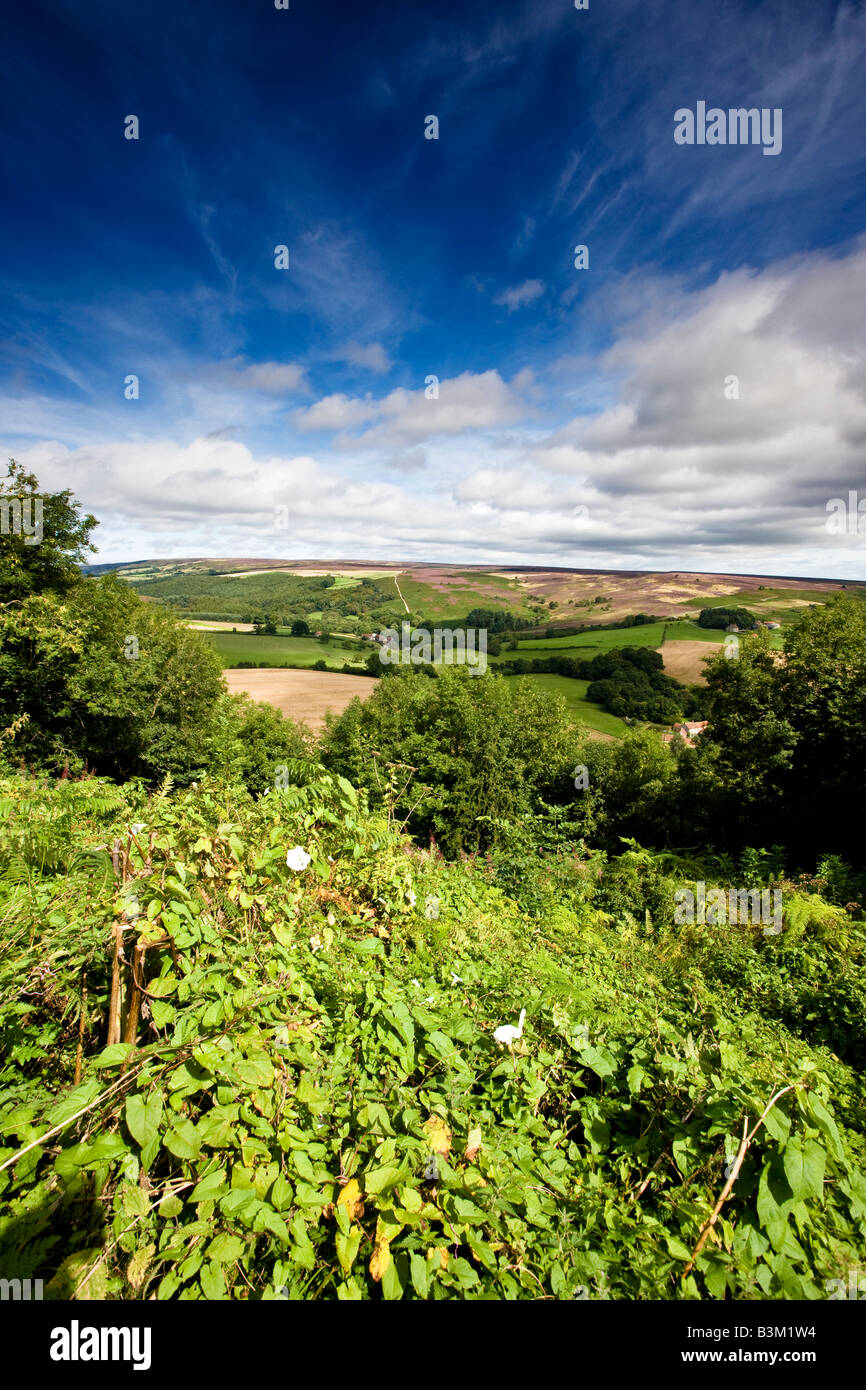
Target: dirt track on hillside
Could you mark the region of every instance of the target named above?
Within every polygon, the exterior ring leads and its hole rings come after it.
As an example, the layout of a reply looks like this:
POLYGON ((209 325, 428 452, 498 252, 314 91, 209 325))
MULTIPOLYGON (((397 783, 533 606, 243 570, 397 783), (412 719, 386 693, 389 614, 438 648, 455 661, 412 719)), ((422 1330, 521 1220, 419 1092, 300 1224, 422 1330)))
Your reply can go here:
POLYGON ((243 691, 256 700, 272 704, 288 717, 305 723, 317 733, 323 728, 327 710, 340 714, 356 696, 365 699, 369 697, 378 683, 376 679, 330 672, 281 668, 224 670, 229 690, 234 693, 243 691))

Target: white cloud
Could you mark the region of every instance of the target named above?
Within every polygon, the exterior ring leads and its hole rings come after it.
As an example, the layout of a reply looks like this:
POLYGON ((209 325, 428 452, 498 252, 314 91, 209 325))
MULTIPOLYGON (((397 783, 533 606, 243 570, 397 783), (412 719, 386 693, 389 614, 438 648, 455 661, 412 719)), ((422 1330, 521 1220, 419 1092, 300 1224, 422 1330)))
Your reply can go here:
POLYGON ((364 368, 378 374, 386 374, 391 368, 392 364, 381 344, 376 342, 361 344, 354 342, 348 342, 335 356, 336 360, 347 362, 354 366, 364 368))
POLYGON ((294 422, 301 431, 318 430, 350 431, 362 425, 374 425, 358 438, 338 440, 342 444, 385 445, 414 444, 440 436, 494 428, 514 423, 527 412, 519 393, 531 378, 526 372, 520 374, 519 386, 508 385, 494 369, 483 373, 464 372, 461 376, 441 381, 438 386, 438 397, 428 397, 423 387, 414 392, 400 387, 377 401, 368 396, 362 400, 337 394, 324 398, 310 407, 294 412, 294 422))
POLYGON ((696 291, 660 277, 608 298, 614 344, 596 359, 573 356, 505 379, 495 370, 442 378, 438 401, 402 387, 377 399, 334 393, 292 414, 297 429, 322 434, 314 449, 288 441, 267 452, 195 415, 196 438, 180 443, 168 429, 155 438, 126 435, 128 417, 143 432, 146 415, 97 416, 60 405, 11 397, 0 406, 7 433, 30 413, 30 447, 4 449, 34 467, 44 488, 68 487, 104 522, 97 536, 103 558, 156 555, 310 556, 508 562, 615 568, 701 569, 770 574, 863 576, 866 536, 832 536, 826 529, 828 500, 866 489, 866 330, 861 307, 866 297, 866 243, 841 256, 815 254, 757 271, 737 270, 696 291), (274 530, 274 505, 289 505, 289 533, 274 530), (725 399, 725 381, 739 379, 739 399, 725 399))
POLYGON ((205 380, 215 378, 224 388, 233 391, 253 391, 278 395, 307 393, 310 389, 305 368, 297 363, 270 361, 255 363, 247 363, 244 358, 235 358, 228 361, 215 364, 205 371, 205 380))
POLYGON ((530 279, 518 285, 504 289, 494 297, 493 302, 506 307, 509 314, 531 303, 544 294, 546 286, 543 281, 536 279, 530 279))

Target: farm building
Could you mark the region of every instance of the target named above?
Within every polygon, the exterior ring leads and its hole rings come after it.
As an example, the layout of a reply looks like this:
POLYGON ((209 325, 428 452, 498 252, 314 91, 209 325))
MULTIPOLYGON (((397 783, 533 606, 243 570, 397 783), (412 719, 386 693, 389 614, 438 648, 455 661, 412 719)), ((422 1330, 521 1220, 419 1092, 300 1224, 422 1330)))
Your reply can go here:
POLYGON ((708 721, 688 721, 674 725, 672 733, 662 734, 662 742, 671 743, 676 736, 681 737, 689 746, 693 746, 696 738, 708 727, 708 721))

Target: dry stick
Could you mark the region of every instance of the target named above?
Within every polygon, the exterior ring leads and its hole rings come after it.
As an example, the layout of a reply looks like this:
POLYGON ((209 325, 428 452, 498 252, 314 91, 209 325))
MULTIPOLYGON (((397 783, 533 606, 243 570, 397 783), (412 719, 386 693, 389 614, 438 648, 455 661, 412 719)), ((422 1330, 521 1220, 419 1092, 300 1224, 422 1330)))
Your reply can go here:
POLYGON ((681 1277, 685 1279, 691 1271, 707 1239, 736 1180, 748 1149, 755 1135, 772 1108, 785 1093, 801 1086, 804 1083, 795 1083, 785 1087, 773 1096, 751 1131, 747 1133, 748 1117, 744 1118, 744 1131, 742 1140, 729 1177, 710 1216, 702 1229, 697 1243, 685 1268, 681 1277))
POLYGON ((98 1105, 114 1091, 131 1079, 125 1077, 115 1083, 93 1101, 18 1151, 0 1165, 0 1172, 18 1162, 30 1150, 42 1144, 59 1133, 70 1124, 80 1118, 98 1105))
MULTIPOLYGON (((131 967, 132 989, 127 1014, 123 1042, 134 1047, 136 1042, 139 1017, 140 1005, 143 989, 141 982, 144 972, 144 959, 147 948, 145 943, 139 942, 134 947, 131 967)), ((129 1063, 128 1059, 123 1065, 124 1071, 129 1063)))
MULTIPOLYGON (((73 1300, 77 1298, 78 1294, 100 1266, 119 1243, 123 1236, 145 1215, 149 1215, 151 1210, 163 1200, 166 1194, 162 1193, 159 1197, 155 1198, 150 1204, 147 1212, 138 1214, 133 1219, 120 1233, 115 1239, 102 1253, 98 1259, 82 1278, 71 1296, 73 1300)), ((184 1183, 179 1187, 173 1189, 171 1195, 195 1185, 194 1181, 189 1181, 184 1183)))
MULTIPOLYGON (((69 1125, 93 1109, 115 1091, 133 1079, 134 1074, 122 1077, 94 1100, 59 1124, 29 1143, 0 1164, 0 1172, 15 1164, 28 1152, 56 1135, 69 1125)), ((265 1000, 278 997, 284 992, 280 988, 264 993, 246 1009, 241 1011, 233 1022, 237 1023, 265 1000)), ((177 1046, 172 1046, 162 1050, 172 1052, 177 1056, 187 1049, 191 1052, 193 1044, 188 1043, 177 1046)), ((226 1036, 231 1029, 225 1027, 212 1036, 217 1037, 226 1036)), ((145 1064, 145 1058, 140 1065, 145 1064)))
POLYGON ((114 946, 112 969, 112 979, 108 1021, 107 1042, 109 1046, 120 1042, 121 1036, 121 979, 120 958, 122 950, 122 928, 116 923, 113 928, 114 946))

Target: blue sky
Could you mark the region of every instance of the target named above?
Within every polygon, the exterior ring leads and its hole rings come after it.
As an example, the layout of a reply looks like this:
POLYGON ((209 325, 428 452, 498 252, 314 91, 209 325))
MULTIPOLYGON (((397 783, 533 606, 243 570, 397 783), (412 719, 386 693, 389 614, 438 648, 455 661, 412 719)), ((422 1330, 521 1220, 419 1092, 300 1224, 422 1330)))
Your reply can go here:
POLYGON ((7 191, 0 231, 0 447, 31 464, 46 486, 70 486, 99 518, 100 560, 176 555, 315 556, 862 575, 864 536, 827 533, 827 501, 866 493, 864 379, 866 20, 863 5, 595 0, 582 12, 569 0, 356 4, 293 0, 287 12, 267 0, 34 2, 5 16, 0 175, 7 191), (677 145, 673 114, 702 100, 710 106, 782 109, 783 147, 773 158, 754 145, 677 145), (289 247, 290 269, 274 268, 276 245, 289 247), (126 116, 139 117, 139 140, 124 139, 126 116), (588 246, 589 268, 574 269, 575 245, 588 246), (139 399, 123 398, 127 375, 139 377, 139 399), (438 116, 439 139, 424 139, 427 116, 438 116), (276 507, 289 507, 289 531, 275 526, 276 507))

